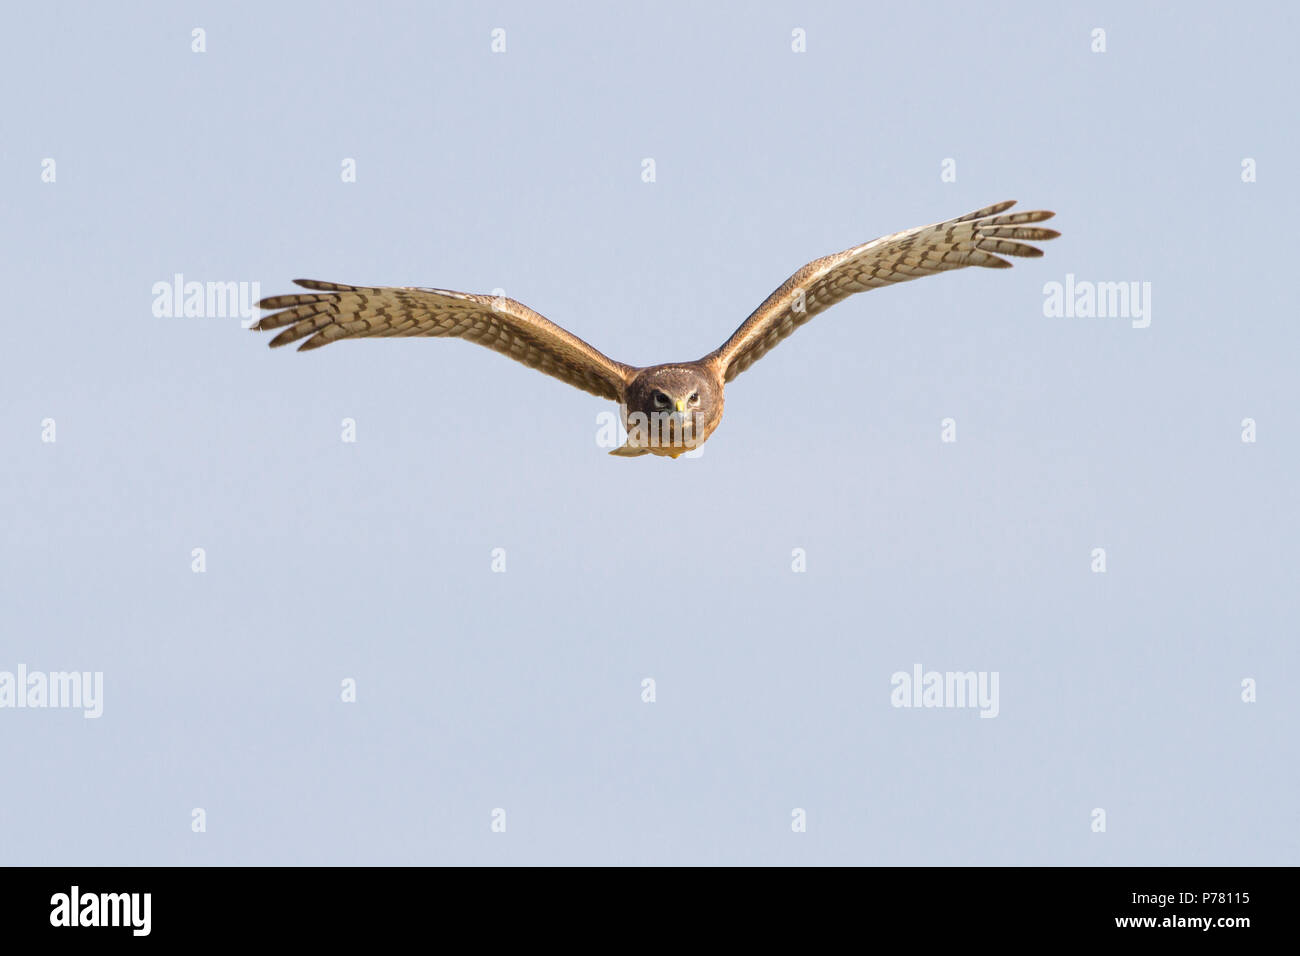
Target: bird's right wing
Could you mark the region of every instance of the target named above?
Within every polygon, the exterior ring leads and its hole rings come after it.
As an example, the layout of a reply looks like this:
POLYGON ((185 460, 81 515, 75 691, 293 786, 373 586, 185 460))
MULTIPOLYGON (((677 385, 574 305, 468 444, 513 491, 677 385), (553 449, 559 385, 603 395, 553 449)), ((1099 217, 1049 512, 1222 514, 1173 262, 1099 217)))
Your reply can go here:
POLYGON ((403 336, 460 337, 489 348, 592 394, 619 401, 635 369, 616 361, 521 303, 507 298, 436 289, 385 287, 358 287, 299 278, 294 283, 312 292, 268 297, 259 302, 261 309, 282 310, 262 317, 251 326, 254 330, 284 329, 269 342, 273 348, 304 339, 298 350, 308 350, 348 338, 403 336))

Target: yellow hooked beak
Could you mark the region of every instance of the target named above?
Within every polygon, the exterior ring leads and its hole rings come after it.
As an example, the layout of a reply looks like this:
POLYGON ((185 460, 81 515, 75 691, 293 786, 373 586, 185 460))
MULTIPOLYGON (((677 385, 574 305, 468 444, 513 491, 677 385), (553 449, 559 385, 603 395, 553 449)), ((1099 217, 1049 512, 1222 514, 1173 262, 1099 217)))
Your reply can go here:
POLYGON ((675 403, 676 411, 680 413, 684 412, 686 407, 685 400, 678 398, 675 403))

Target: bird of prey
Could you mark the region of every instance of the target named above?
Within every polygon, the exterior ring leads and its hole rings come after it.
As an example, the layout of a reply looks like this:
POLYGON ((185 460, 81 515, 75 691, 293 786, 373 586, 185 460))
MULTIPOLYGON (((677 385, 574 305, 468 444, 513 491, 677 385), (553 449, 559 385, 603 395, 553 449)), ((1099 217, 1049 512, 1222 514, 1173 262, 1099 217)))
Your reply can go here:
POLYGON ((1053 217, 1052 211, 1005 212, 1016 203, 1006 200, 961 217, 888 235, 808 263, 777 288, 718 349, 694 361, 635 367, 614 360, 521 303, 508 298, 437 289, 406 287, 361 287, 311 280, 294 280, 310 292, 268 297, 258 304, 264 310, 278 310, 251 325, 258 330, 283 329, 269 343, 272 348, 304 339, 299 350, 313 349, 341 339, 395 336, 458 337, 483 345, 578 388, 619 403, 629 439, 610 454, 628 457, 652 454, 675 458, 707 441, 722 419, 725 385, 814 316, 852 294, 968 266, 1008 268, 1011 264, 999 255, 1039 257, 1042 251, 1024 241, 1056 239, 1058 231, 1031 225, 1053 217))

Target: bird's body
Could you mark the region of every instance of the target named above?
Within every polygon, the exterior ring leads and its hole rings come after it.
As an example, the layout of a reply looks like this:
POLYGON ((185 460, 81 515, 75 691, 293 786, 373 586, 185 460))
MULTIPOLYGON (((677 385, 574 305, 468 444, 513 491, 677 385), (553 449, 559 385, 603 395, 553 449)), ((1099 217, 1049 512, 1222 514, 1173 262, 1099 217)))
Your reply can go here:
POLYGON ((695 361, 634 368, 611 359, 578 337, 512 299, 436 289, 350 286, 311 280, 294 280, 310 293, 270 297, 259 302, 263 309, 282 310, 260 318, 253 329, 283 329, 270 343, 273 347, 304 339, 300 351, 347 338, 401 336, 458 337, 474 341, 590 393, 619 402, 629 440, 611 454, 628 457, 652 454, 675 458, 703 444, 716 429, 723 414, 725 385, 813 316, 854 293, 967 266, 1006 268, 1011 264, 996 254, 1037 257, 1042 251, 1022 241, 1055 239, 1057 231, 1028 225, 1053 217, 1051 211, 1004 213, 1015 203, 1009 200, 959 218, 890 235, 808 263, 772 293, 718 349, 695 361))

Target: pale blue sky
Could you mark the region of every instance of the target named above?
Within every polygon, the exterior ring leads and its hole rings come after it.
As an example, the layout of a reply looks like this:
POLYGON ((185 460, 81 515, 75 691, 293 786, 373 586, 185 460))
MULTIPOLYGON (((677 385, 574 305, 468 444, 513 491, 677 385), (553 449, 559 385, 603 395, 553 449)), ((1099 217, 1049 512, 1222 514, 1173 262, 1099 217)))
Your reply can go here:
POLYGON ((1298 346, 1294 285, 1296 12, 1277 3, 1230 11, 1215 4, 692 4, 605 4, 27 5, 9 10, 0 43, 6 94, 0 156, 0 266, 7 291, 0 413, 0 669, 103 671, 104 715, 0 708, 0 862, 21 864, 454 863, 1256 864, 1300 862, 1296 791, 1298 346), (1011 271, 970 270, 855 297, 817 319, 728 387, 726 418, 698 461, 616 460, 595 445, 596 417, 613 406, 460 341, 351 341, 299 356, 222 318, 155 318, 150 288, 176 274, 289 292, 292 277, 489 291, 500 287, 619 359, 641 365, 707 353, 802 262, 878 236, 1010 198, 1055 211, 1063 237, 1011 271), (1000 715, 890 707, 891 674, 924 668, 999 672, 1000 715), (1065 279, 1151 282, 1153 320, 1044 318, 1043 285, 1065 279), (342 679, 357 680, 357 703, 339 702, 342 679), (1107 549, 1106 574, 1089 571, 1093 548, 1107 549), (806 549, 808 572, 791 573, 791 549, 806 549), (356 419, 357 443, 340 442, 341 419, 356 419), (357 183, 339 181, 343 158, 356 158, 357 183), (495 807, 507 809, 507 833, 488 830, 495 807), (507 549, 507 573, 491 573, 492 549, 507 549), (206 548, 207 572, 191 573, 192 548, 206 548), (1258 681, 1258 702, 1240 701, 1242 679, 1258 681), (790 832, 794 807, 807 810, 808 832, 790 832), (191 833, 192 808, 207 811, 207 833, 191 833), (1093 28, 1106 29, 1107 53, 1090 52, 1093 28), (206 29, 206 53, 190 52, 193 27, 206 29), (791 52, 792 29, 807 30, 807 53, 791 52), (1241 182, 1244 157, 1257 160, 1258 182, 1241 182), (495 27, 506 29, 507 53, 489 51, 495 27), (958 441, 939 441, 945 417, 957 420, 958 441), (1242 419, 1257 421, 1258 442, 1241 442, 1242 419))

